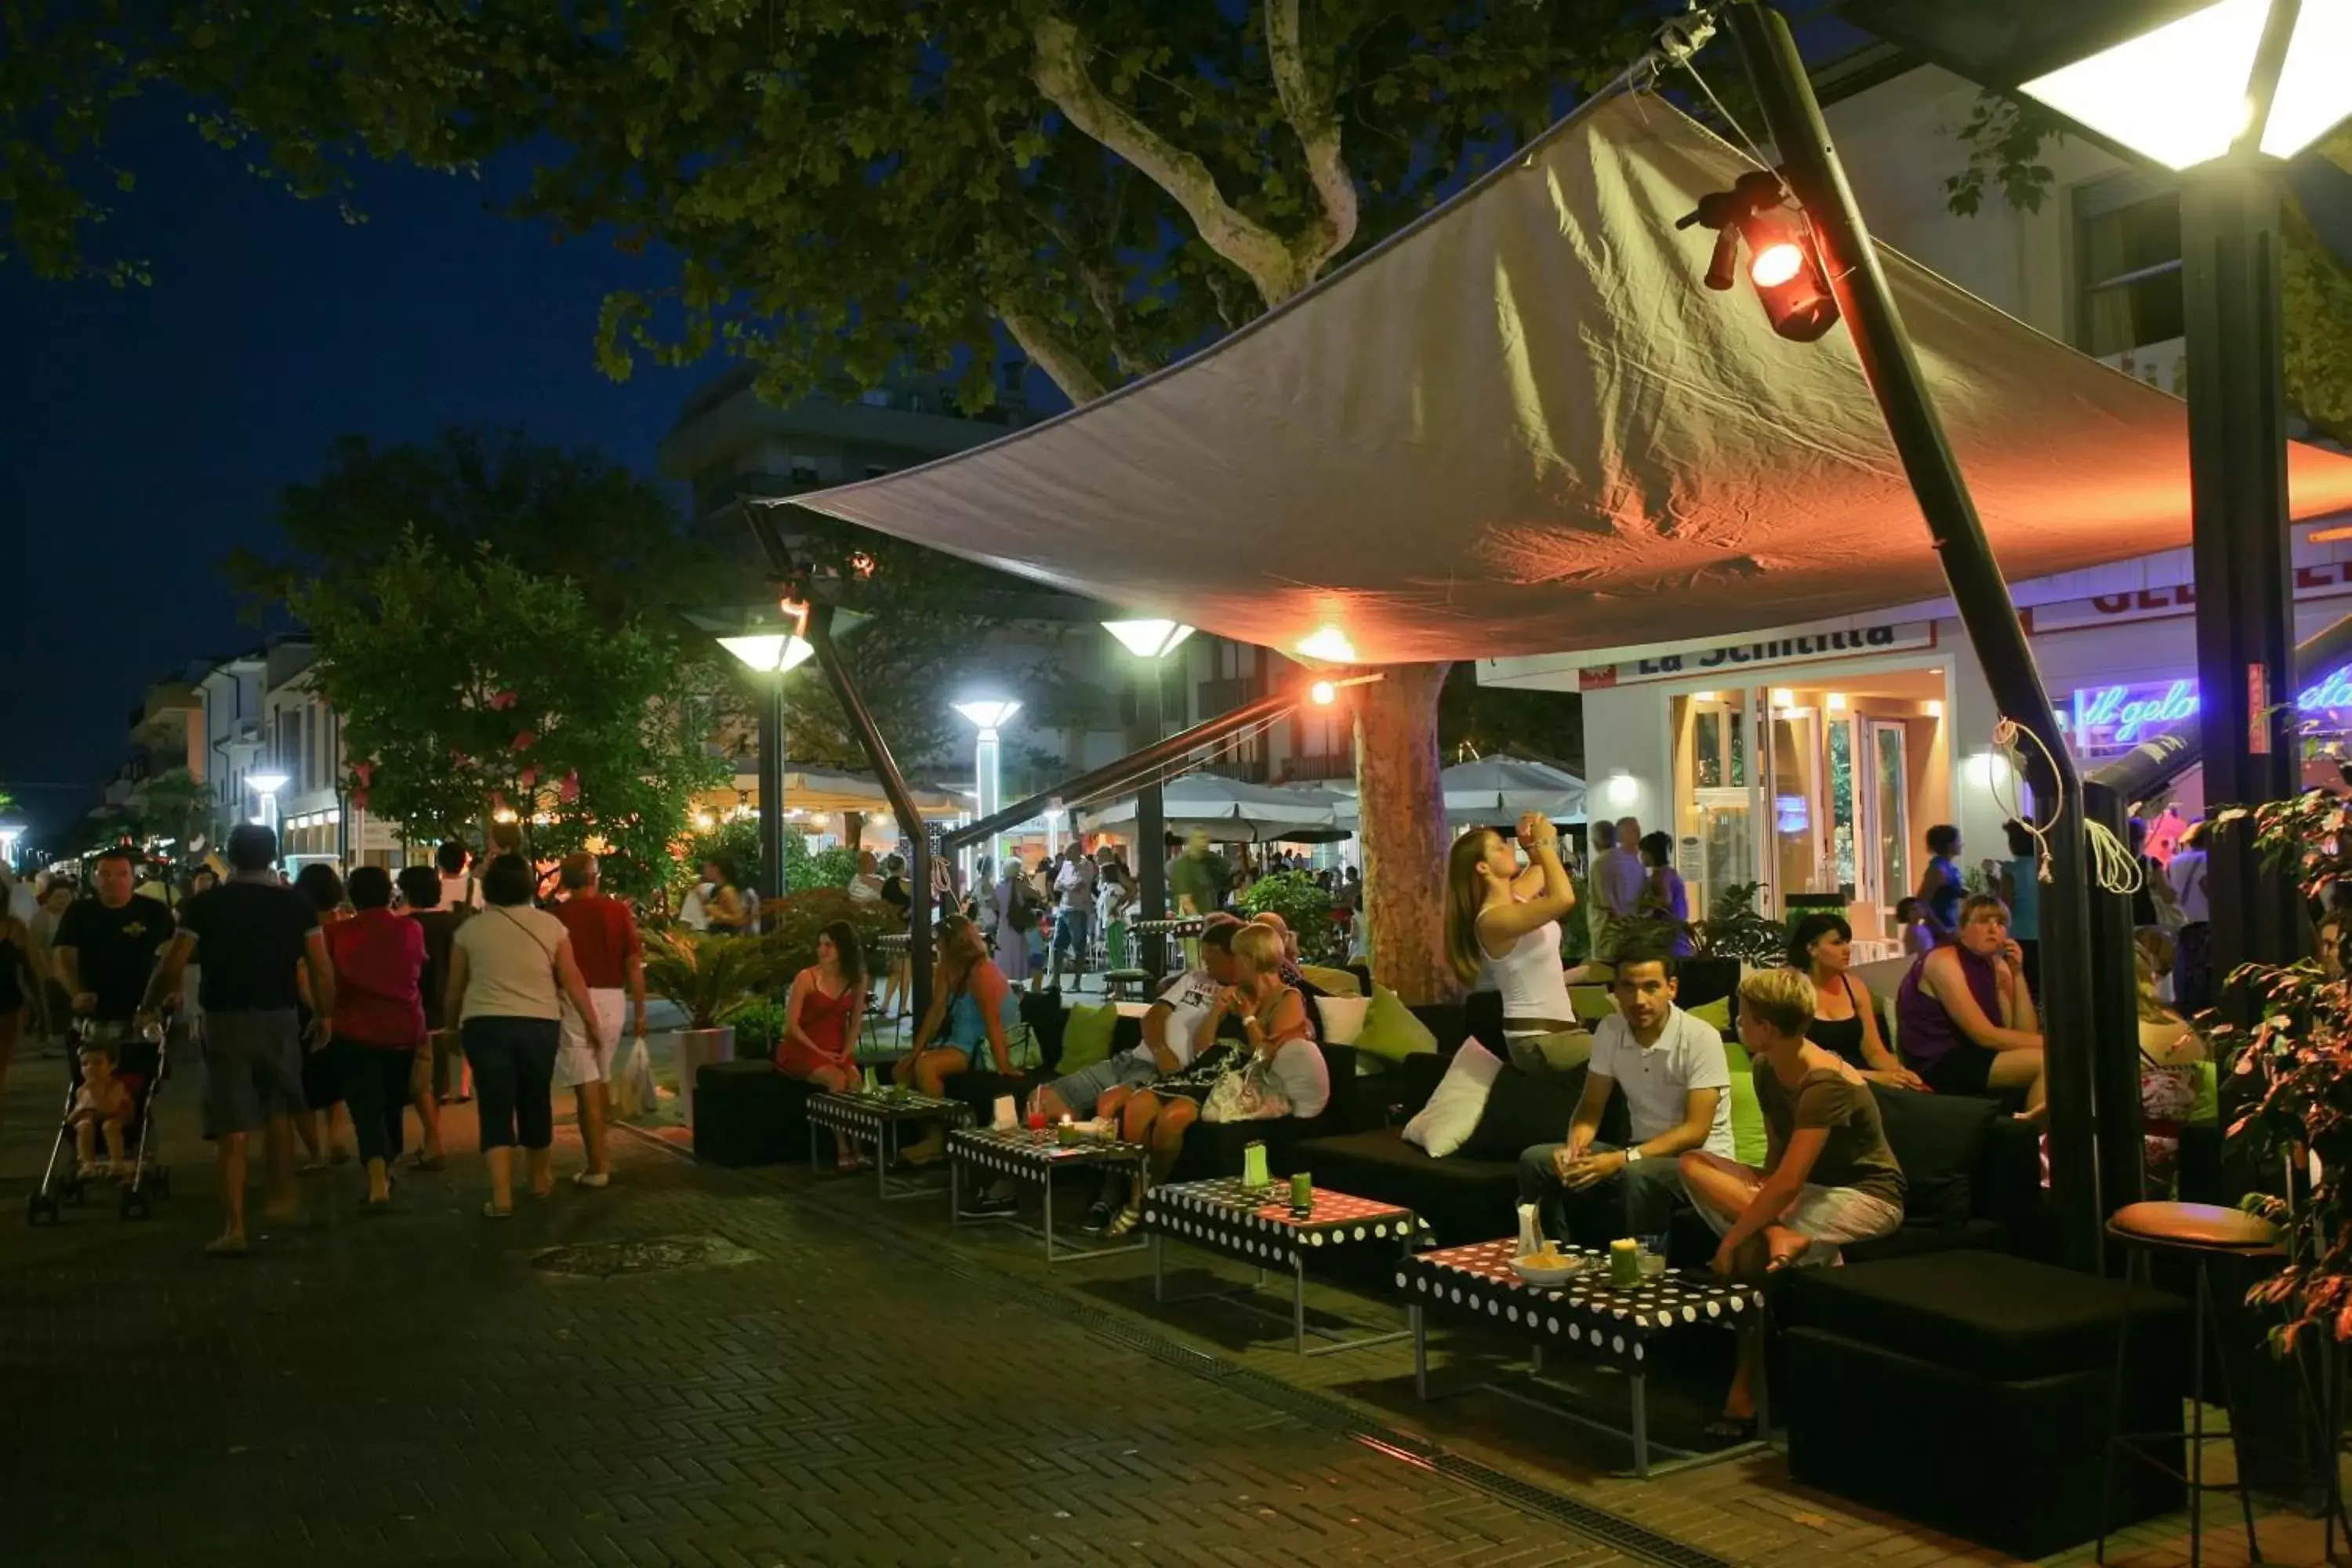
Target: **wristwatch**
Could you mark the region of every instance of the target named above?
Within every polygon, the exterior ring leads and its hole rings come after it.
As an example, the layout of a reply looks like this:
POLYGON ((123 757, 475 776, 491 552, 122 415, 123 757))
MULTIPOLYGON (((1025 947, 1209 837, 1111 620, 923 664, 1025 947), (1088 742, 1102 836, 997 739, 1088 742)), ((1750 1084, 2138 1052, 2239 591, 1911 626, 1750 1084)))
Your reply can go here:
POLYGON ((1625 1161, 1629 1163, 1639 1161, 1644 1157, 1643 1151, 1638 1146, 1632 1146, 1624 1151, 1625 1161))

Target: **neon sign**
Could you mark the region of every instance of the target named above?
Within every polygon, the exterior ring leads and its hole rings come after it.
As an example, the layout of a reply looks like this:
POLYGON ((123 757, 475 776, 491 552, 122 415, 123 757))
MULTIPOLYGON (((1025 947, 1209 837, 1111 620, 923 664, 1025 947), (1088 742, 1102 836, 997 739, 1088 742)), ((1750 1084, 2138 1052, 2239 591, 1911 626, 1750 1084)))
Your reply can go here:
MULTIPOLYGON (((2078 748, 2087 752, 2129 747, 2157 732, 2195 717, 2199 710, 2198 682, 2192 678, 2163 683, 2121 684, 2074 691, 2072 725, 2078 748)), ((2305 715, 2352 709, 2352 667, 2338 669, 2301 693, 2296 707, 2305 715)))

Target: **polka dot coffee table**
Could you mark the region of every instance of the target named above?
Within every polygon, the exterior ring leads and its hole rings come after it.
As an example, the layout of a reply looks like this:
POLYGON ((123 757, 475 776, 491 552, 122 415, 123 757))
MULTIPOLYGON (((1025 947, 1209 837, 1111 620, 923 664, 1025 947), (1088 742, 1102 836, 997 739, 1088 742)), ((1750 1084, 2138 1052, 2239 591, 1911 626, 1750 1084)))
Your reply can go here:
POLYGON ((1291 1212, 1288 1182, 1281 1179, 1257 1193, 1244 1189, 1238 1177, 1163 1185, 1147 1194, 1140 1226, 1152 1241, 1154 1300, 1163 1302, 1164 1247, 1171 1240, 1256 1265, 1262 1284, 1266 1269, 1285 1267, 1292 1276, 1291 1320, 1295 1349, 1302 1355, 1316 1355, 1396 1342, 1408 1336, 1409 1328, 1348 1338, 1307 1324, 1305 1304, 1306 1275, 1310 1260, 1336 1258, 1349 1248, 1383 1247, 1409 1256, 1418 1229, 1415 1216, 1406 1208, 1317 1187, 1311 1210, 1302 1216, 1291 1212), (1309 1348, 1310 1332, 1333 1342, 1309 1348))
MULTIPOLYGON (((1394 1282, 1406 1300, 1414 1343, 1416 1390, 1428 1399, 1427 1331, 1431 1316, 1474 1321, 1489 1331, 1529 1341, 1538 1374, 1547 1350, 1564 1351, 1625 1373, 1630 1388, 1633 1474, 1642 1478, 1755 1451, 1761 1444, 1740 1445, 1653 1468, 1649 1456, 1654 1445, 1647 1433, 1646 1375, 1662 1340, 1671 1334, 1741 1329, 1761 1317, 1761 1292, 1679 1270, 1649 1279, 1622 1290, 1610 1286, 1606 1256, 1568 1245, 1562 1252, 1587 1260, 1587 1269, 1558 1286, 1535 1286, 1521 1279, 1510 1266, 1518 1247, 1513 1238, 1421 1252, 1400 1262, 1394 1282)), ((1614 1433, 1617 1429, 1572 1411, 1559 1410, 1569 1418, 1614 1433)), ((1768 1430, 1760 1372, 1757 1391, 1759 1432, 1768 1430)))
POLYGON ((1125 1142, 1092 1142, 1063 1146, 1056 1130, 1018 1127, 957 1130, 949 1138, 950 1226, 968 1223, 962 1213, 962 1191, 967 1182, 983 1190, 995 1180, 1009 1178, 1043 1189, 1043 1225, 1032 1228, 1012 1215, 992 1218, 988 1223, 1007 1223, 1042 1237, 1048 1265, 1139 1250, 1144 1241, 1092 1247, 1056 1243, 1054 1226, 1054 1173, 1060 1169, 1127 1167, 1131 1173, 1139 1171, 1147 1153, 1141 1146, 1125 1142))
POLYGON ((970 1122, 972 1111, 962 1103, 909 1092, 903 1096, 862 1092, 813 1095, 806 1103, 812 1169, 821 1171, 821 1131, 832 1131, 874 1150, 878 1197, 887 1200, 937 1195, 936 1184, 892 1179, 890 1169, 902 1141, 902 1129, 908 1123, 945 1121, 951 1128, 970 1122))

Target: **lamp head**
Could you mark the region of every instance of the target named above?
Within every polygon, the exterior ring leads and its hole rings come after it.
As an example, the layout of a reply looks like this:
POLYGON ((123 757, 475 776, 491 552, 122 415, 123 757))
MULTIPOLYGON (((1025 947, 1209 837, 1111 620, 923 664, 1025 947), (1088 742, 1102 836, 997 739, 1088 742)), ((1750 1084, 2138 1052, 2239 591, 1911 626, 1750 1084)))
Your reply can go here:
POLYGON ((768 633, 719 637, 718 642, 751 669, 763 673, 781 673, 793 669, 814 656, 814 647, 801 636, 780 633, 768 633))
POLYGON ((984 733, 994 732, 1019 711, 1022 704, 1016 700, 972 700, 952 704, 955 710, 984 733))
POLYGON ((1195 627, 1171 620, 1158 619, 1103 621, 1101 625, 1130 652, 1139 658, 1155 660, 1165 656, 1193 634, 1195 627))
POLYGON ((282 773, 270 772, 247 773, 246 782, 250 788, 264 795, 274 795, 281 792, 289 781, 288 775, 282 773))

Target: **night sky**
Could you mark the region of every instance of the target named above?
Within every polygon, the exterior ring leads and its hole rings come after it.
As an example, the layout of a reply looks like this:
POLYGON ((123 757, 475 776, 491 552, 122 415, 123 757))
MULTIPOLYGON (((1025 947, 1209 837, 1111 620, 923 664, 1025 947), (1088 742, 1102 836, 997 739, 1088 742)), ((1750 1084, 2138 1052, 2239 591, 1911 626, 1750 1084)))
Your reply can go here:
POLYGON ((489 205, 517 176, 518 160, 478 182, 411 171, 365 169, 358 198, 371 221, 352 226, 328 204, 299 202, 246 172, 241 158, 199 142, 163 103, 142 107, 117 152, 141 176, 109 230, 115 252, 152 260, 152 288, 42 282, 16 264, 0 265, 0 335, 14 363, 0 399, 0 580, 7 583, 0 655, 0 784, 18 795, 16 814, 40 829, 64 826, 88 808, 126 752, 126 717, 151 680, 173 677, 183 664, 257 643, 215 564, 234 545, 275 546, 275 503, 282 486, 316 477, 338 435, 359 432, 382 445, 428 439, 447 424, 521 425, 541 438, 593 445, 646 473, 684 396, 719 366, 681 372, 644 365, 625 384, 604 377, 592 355, 596 308, 607 289, 664 283, 665 262, 589 242, 557 243, 544 226, 499 216, 489 205))

